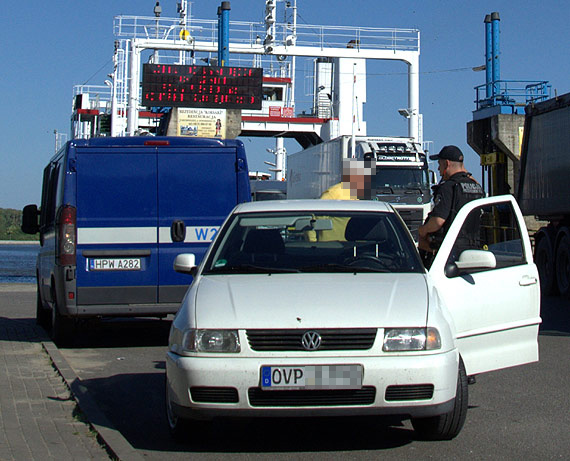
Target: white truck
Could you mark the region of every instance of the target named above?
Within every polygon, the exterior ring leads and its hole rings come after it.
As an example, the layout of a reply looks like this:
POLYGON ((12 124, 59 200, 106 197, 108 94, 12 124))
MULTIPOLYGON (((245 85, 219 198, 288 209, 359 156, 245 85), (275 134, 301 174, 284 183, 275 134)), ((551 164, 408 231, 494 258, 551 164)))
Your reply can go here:
MULTIPOLYGON (((417 229, 424 221, 432 207, 431 183, 435 177, 429 170, 426 154, 419 143, 408 137, 382 137, 356 136, 354 154, 356 159, 376 159, 376 174, 373 178, 372 187, 372 199, 391 203, 397 210, 417 241, 417 229)), ((342 160, 352 157, 351 136, 345 135, 316 145, 288 156, 287 162, 288 168, 287 199, 304 199, 319 198, 322 193, 331 186, 340 182, 342 178, 342 160)))

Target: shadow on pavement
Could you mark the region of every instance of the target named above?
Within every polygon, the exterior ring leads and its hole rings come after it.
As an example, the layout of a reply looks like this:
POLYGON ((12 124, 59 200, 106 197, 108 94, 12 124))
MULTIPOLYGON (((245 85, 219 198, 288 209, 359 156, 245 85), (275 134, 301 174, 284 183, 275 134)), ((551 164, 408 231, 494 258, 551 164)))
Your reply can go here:
POLYGON ((134 318, 114 318, 110 319, 99 319, 83 320, 78 323, 74 337, 64 348, 75 348, 79 349, 88 348, 146 347, 167 346, 171 320, 164 319, 134 318))
POLYGON ((540 335, 549 336, 570 336, 570 300, 559 296, 550 296, 548 297, 543 297, 541 301, 541 311, 542 323, 540 327, 540 335))
POLYGON ((14 318, 0 317, 0 341, 12 341, 32 343, 37 343, 49 339, 47 333, 40 327, 36 323, 35 318, 14 318))
POLYGON ((258 418, 222 419, 203 423, 203 430, 188 434, 188 443, 177 443, 170 436, 165 418, 164 397, 164 372, 116 375, 103 379, 94 379, 82 381, 107 417, 133 447, 139 450, 162 452, 217 452, 222 453, 253 452, 322 452, 344 450, 369 450, 388 449, 408 444, 415 440, 413 431, 396 418, 362 417, 326 418, 258 418))

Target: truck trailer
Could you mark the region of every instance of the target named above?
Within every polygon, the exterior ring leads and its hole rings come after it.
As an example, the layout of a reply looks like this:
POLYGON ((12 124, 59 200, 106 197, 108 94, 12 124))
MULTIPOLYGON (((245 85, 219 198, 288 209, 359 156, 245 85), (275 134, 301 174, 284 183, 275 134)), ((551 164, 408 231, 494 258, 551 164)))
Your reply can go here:
MULTIPOLYGON (((407 137, 381 137, 355 136, 354 157, 358 159, 368 159, 376 161, 376 173, 372 180, 372 199, 391 203, 401 216, 417 241, 417 229, 425 220, 432 207, 431 182, 435 175, 430 174, 426 155, 420 144, 407 137)), ((352 157, 351 136, 345 135, 316 145, 299 152, 290 155, 287 160, 288 168, 287 199, 304 199, 319 198, 324 191, 342 180, 342 161, 352 157)))
POLYGON ((570 297, 570 116, 570 93, 549 100, 527 106, 524 127, 524 133, 521 154, 521 166, 518 193, 518 201, 524 215, 533 216, 548 223, 534 234, 535 245, 534 256, 539 271, 542 293, 546 295, 558 293, 563 296, 570 297))

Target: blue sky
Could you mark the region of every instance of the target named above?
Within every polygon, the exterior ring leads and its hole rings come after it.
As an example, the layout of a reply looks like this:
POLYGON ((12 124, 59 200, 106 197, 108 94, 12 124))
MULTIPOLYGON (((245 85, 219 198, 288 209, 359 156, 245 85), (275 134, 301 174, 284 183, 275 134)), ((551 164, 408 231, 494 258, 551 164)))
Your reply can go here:
MULTIPOLYGON (((421 34, 420 77, 420 109, 424 119, 424 139, 433 141, 435 151, 447 144, 456 144, 465 152, 467 167, 480 177, 479 158, 466 143, 466 123, 472 119, 476 86, 485 82, 485 72, 472 72, 472 67, 484 64, 484 16, 498 10, 501 18, 501 78, 517 80, 548 80, 559 95, 570 91, 570 61, 567 54, 570 44, 568 22, 570 2, 549 0, 539 2, 527 0, 511 1, 412 0, 386 1, 354 0, 350 2, 337 0, 298 0, 299 24, 375 27, 418 28, 421 34)), ((0 32, 0 55, 4 63, 1 74, 3 107, 0 113, 0 123, 3 135, 0 145, 0 208, 21 208, 26 204, 40 202, 42 170, 54 151, 54 130, 68 134, 73 84, 101 85, 112 68, 113 38, 113 17, 117 15, 152 16, 155 0, 64 0, 19 2, 7 0, 3 2, 0 32)), ((368 96, 364 111, 369 135, 407 135, 407 123, 397 112, 398 108, 407 107, 407 87, 406 66, 402 63, 380 61, 368 66, 368 96)), ((265 1, 261 0, 232 0, 230 20, 262 21, 265 1)), ((273 140, 244 139, 251 169, 266 170, 263 161, 273 159, 264 149, 275 146, 273 140)), ((216 11, 221 1, 194 1, 191 5, 192 16, 201 19, 216 19, 216 11)), ((161 0, 163 16, 176 17, 176 0, 161 0)), ((297 93, 297 110, 310 98, 297 93)), ((296 142, 286 142, 289 154, 299 150, 296 142)))

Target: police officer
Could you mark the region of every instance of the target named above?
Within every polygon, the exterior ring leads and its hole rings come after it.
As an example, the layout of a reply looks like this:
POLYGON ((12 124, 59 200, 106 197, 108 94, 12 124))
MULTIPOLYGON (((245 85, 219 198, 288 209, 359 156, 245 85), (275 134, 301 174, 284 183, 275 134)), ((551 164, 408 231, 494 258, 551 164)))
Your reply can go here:
MULTIPOLYGON (((463 166, 464 156, 460 149, 452 145, 442 147, 440 153, 429 157, 433 160, 438 160, 438 169, 443 181, 435 188, 434 201, 434 207, 426 221, 419 229, 419 248, 429 255, 434 255, 460 208, 465 204, 472 200, 484 197, 484 191, 480 185, 463 166)), ((460 233, 458 240, 466 248, 473 246, 478 239, 479 227, 477 222, 464 227, 472 230, 473 235, 469 235, 465 232, 460 233)))

